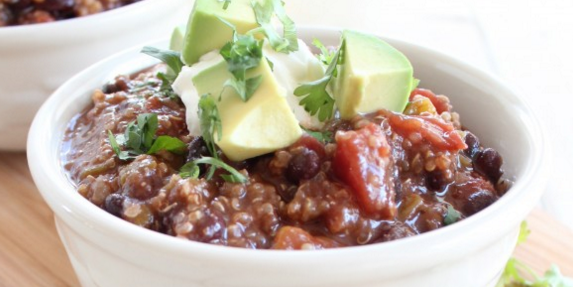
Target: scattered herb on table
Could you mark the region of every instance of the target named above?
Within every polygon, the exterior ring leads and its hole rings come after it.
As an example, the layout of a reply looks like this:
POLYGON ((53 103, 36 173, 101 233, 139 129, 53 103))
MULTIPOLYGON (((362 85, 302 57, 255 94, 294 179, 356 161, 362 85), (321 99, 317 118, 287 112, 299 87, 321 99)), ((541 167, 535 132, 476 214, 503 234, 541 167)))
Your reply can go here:
MULTIPOLYGON (((541 276, 539 275, 524 263, 514 258, 510 258, 506 265, 501 277, 496 286, 497 287, 573 287, 573 280, 562 275, 558 267, 554 265, 541 276), (526 277, 533 278, 532 280, 526 279, 526 277)), ((521 225, 518 240, 518 244, 525 242, 531 231, 527 228, 527 224, 524 220, 521 225)))

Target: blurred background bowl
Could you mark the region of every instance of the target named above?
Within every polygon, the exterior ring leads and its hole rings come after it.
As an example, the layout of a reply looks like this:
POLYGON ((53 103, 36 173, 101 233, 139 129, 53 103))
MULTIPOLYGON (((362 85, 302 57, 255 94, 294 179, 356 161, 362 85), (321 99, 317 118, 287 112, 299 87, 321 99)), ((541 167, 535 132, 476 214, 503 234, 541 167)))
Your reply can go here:
POLYGON ((84 68, 109 55, 139 43, 147 42, 170 34, 175 26, 185 23, 193 4, 193 0, 144 0, 126 6, 93 15, 48 23, 18 26, 0 27, 0 135, 0 150, 24 150, 26 146, 26 138, 29 126, 38 108, 53 91, 66 80, 84 68))
MULTIPOLYGON (((40 109, 31 128, 28 144, 28 161, 36 186, 54 213, 57 229, 76 273, 83 287, 137 286, 141 287, 170 286, 292 287, 343 286, 366 287, 380 286, 411 287, 428 286, 457 287, 461 286, 494 287, 516 244, 520 223, 538 202, 548 178, 548 152, 544 134, 534 113, 522 99, 493 77, 456 59, 420 46, 389 39, 391 44, 408 56, 423 87, 448 96, 466 127, 476 134, 484 145, 495 148, 503 157, 506 176, 516 181, 513 187, 494 204, 462 221, 424 234, 381 244, 314 251, 251 250, 219 246, 179 239, 136 226, 112 215, 94 205, 80 195, 68 179, 60 161, 62 138, 70 119, 89 105, 92 92, 119 74, 131 73, 154 63, 154 59, 139 53, 139 47, 120 53, 86 69, 60 87, 40 109)), ((327 45, 338 45, 339 30, 301 27, 298 35, 308 43, 315 37, 327 45)), ((153 46, 167 46, 165 41, 153 46)))

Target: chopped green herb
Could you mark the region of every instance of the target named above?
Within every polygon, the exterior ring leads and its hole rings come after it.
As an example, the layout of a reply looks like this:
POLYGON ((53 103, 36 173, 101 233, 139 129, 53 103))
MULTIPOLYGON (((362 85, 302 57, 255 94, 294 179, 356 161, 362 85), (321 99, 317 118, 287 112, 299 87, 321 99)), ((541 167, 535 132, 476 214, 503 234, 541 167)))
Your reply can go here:
POLYGON ((247 79, 246 74, 248 70, 259 66, 262 56, 262 51, 263 41, 255 39, 254 35, 244 35, 238 34, 234 25, 225 20, 220 18, 221 21, 233 29, 233 36, 232 41, 224 45, 220 53, 227 63, 229 72, 235 77, 226 81, 224 86, 233 88, 244 102, 248 101, 262 82, 262 76, 257 76, 247 79))
POLYGON ((148 55, 156 58, 160 60, 166 64, 168 68, 167 73, 163 73, 159 72, 157 76, 163 81, 162 85, 160 88, 160 92, 165 96, 173 98, 176 96, 174 92, 171 87, 173 83, 181 71, 181 70, 184 65, 182 61, 180 52, 168 50, 164 50, 153 47, 145 46, 141 52, 148 55))
MULTIPOLYGON (((505 267, 501 277, 496 286, 497 287, 573 287, 573 279, 563 276, 557 266, 552 265, 550 269, 545 272, 543 276, 540 276, 528 266, 515 258, 510 258, 505 267), (526 279, 531 277, 533 281, 526 279)), ((523 221, 520 226, 520 231, 517 244, 524 243, 530 233, 530 231, 527 226, 527 222, 523 221)))
POLYGON ((331 118, 334 112, 334 100, 327 91, 328 84, 334 76, 339 62, 341 61, 345 45, 344 40, 327 69, 323 78, 302 85, 294 90, 294 95, 301 97, 305 97, 298 103, 308 112, 312 115, 318 114, 318 119, 321 121, 325 121, 331 118))
MULTIPOLYGON (((245 176, 232 167, 225 163, 221 160, 217 158, 209 157, 203 157, 192 162, 185 164, 181 169, 179 174, 183 178, 199 178, 199 170, 198 165, 203 164, 210 165, 210 170, 214 170, 220 168, 226 170, 230 174, 222 175, 221 176, 224 180, 228 182, 240 183, 244 183, 248 180, 245 176)), ((210 180, 214 174, 212 172, 208 172, 205 179, 210 180)))
POLYGON ((188 162, 181 167, 179 174, 183 179, 189 178, 193 178, 195 179, 199 177, 200 173, 200 168, 193 162, 188 162))
POLYGON ((454 207, 450 204, 448 204, 446 216, 444 218, 444 225, 449 225, 454 223, 460 220, 461 216, 460 212, 453 208, 454 207))
POLYGON ((315 38, 312 43, 314 46, 320 50, 320 54, 317 55, 318 59, 325 65, 330 65, 336 54, 336 51, 332 51, 325 47, 323 43, 319 40, 315 38))
POLYGON ((282 1, 278 0, 265 0, 263 4, 253 2, 253 8, 257 22, 261 27, 250 32, 251 33, 255 33, 260 32, 264 33, 273 49, 278 52, 286 53, 293 52, 298 50, 298 43, 295 23, 286 15, 282 1), (272 18, 274 14, 283 26, 283 37, 278 33, 272 23, 272 18))
POLYGON ((180 154, 184 152, 187 146, 185 143, 178 139, 170 136, 163 135, 158 137, 157 138, 147 152, 147 154, 154 154, 162 150, 169 151, 178 154, 180 154))
POLYGON ((179 74, 181 70, 184 65, 182 61, 180 52, 169 50, 164 50, 149 46, 145 46, 141 52, 148 55, 158 59, 165 63, 175 75, 175 78, 179 74))
POLYGON ((223 10, 226 10, 231 2, 231 0, 218 0, 225 3, 223 5, 223 10))
POLYGON ((217 139, 220 140, 222 136, 222 125, 220 116, 215 100, 209 94, 201 95, 198 105, 198 115, 200 123, 200 127, 202 132, 202 136, 211 155, 218 158, 215 142, 215 134, 217 135, 217 139))
POLYGON ((155 134, 158 127, 158 119, 157 114, 151 113, 141 114, 137 117, 137 122, 133 121, 128 124, 123 135, 114 136, 112 132, 108 130, 108 136, 111 147, 120 160, 128 160, 133 159, 137 156, 143 154, 155 154, 162 150, 168 151, 173 153, 180 154, 185 152, 186 144, 177 138, 169 136, 160 136, 156 138, 155 134), (123 146, 126 150, 122 151, 120 146, 123 146))
POLYGON ((527 239, 531 232, 528 227, 527 221, 522 221, 521 225, 520 226, 520 230, 517 243, 518 244, 524 243, 527 239))
POLYGON ((333 141, 332 134, 332 132, 330 131, 315 131, 307 129, 301 126, 301 127, 306 133, 315 138, 319 141, 323 143, 328 143, 333 141))

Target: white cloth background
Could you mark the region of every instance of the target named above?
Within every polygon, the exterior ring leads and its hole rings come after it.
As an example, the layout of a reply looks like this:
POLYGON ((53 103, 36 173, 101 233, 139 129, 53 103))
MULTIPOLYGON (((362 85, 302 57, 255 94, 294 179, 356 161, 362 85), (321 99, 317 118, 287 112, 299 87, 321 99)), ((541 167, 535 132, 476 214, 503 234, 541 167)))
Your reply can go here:
POLYGON ((446 53, 499 76, 534 107, 546 130, 553 152, 553 173, 540 206, 562 222, 573 228, 573 0, 286 0, 287 10, 298 25, 311 25, 334 26, 362 30, 423 45, 446 53))

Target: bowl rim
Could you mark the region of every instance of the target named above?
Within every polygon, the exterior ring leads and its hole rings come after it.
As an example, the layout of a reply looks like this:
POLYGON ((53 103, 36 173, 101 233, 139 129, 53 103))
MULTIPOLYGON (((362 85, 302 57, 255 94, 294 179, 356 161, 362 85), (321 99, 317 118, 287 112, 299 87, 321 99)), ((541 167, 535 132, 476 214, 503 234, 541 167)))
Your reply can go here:
MULTIPOLYGON (((481 233, 506 234, 512 231, 539 200, 547 180, 549 147, 535 111, 529 105, 525 99, 519 97, 496 77, 455 58, 416 44, 386 37, 381 37, 393 45, 408 46, 463 69, 474 77, 482 78, 511 97, 527 112, 525 117, 518 117, 526 126, 535 147, 521 178, 516 181, 510 191, 489 207, 461 221, 449 226, 445 226, 433 231, 398 240, 376 244, 322 250, 318 251, 288 252, 280 250, 254 250, 221 246, 181 239, 143 228, 117 218, 96 206, 78 194, 69 181, 52 181, 54 174, 63 172, 60 162, 51 162, 54 153, 60 153, 49 149, 46 140, 62 134, 45 128, 44 122, 53 123, 54 109, 64 98, 63 94, 69 86, 96 71, 108 63, 126 58, 140 49, 140 45, 108 57, 85 69, 58 88, 43 105, 34 119, 28 138, 28 161, 33 178, 44 199, 48 202, 55 216, 65 221, 74 219, 93 229, 120 237, 131 242, 137 241, 138 245, 156 248, 169 253, 198 258, 223 258, 227 261, 240 264, 260 262, 266 264, 271 260, 278 260, 283 264, 298 264, 302 262, 318 262, 332 256, 363 256, 367 254, 384 252, 391 254, 397 250, 409 250, 418 249, 422 246, 433 246, 426 249, 424 255, 429 258, 438 256, 445 257, 443 251, 451 248, 461 234, 468 238, 481 233), (508 206, 513 206, 510 215, 502 210, 508 206), (499 224, 499 214, 507 215, 505 219, 499 224), (52 200, 58 200, 57 207, 52 204, 52 200)), ((343 29, 334 27, 304 26, 299 27, 299 38, 305 38, 300 34, 319 36, 339 34, 343 29)), ((486 241, 467 247, 474 251, 496 240, 490 235, 486 241)), ((450 254, 452 259, 465 255, 461 254, 450 254)), ((85 97, 93 91, 89 90, 82 93, 85 97)))
POLYGON ((111 19, 116 19, 116 21, 121 21, 125 15, 136 15, 148 10, 153 9, 155 6, 168 3, 171 1, 157 0, 143 0, 116 8, 85 16, 59 20, 51 22, 25 25, 19 25, 0 27, 0 38, 7 37, 14 35, 30 35, 30 33, 37 33, 44 32, 66 28, 77 29, 85 29, 91 27, 98 27, 102 22, 100 21, 108 21, 111 19))

